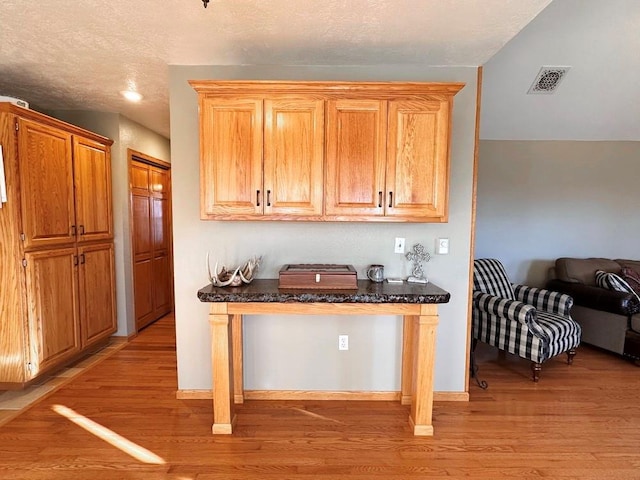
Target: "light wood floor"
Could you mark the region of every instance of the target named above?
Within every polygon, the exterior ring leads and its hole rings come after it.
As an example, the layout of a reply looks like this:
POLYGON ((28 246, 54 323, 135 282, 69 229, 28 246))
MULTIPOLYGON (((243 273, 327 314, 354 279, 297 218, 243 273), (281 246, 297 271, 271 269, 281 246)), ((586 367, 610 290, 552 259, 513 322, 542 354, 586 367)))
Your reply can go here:
POLYGON ((640 368, 614 356, 582 346, 572 367, 557 359, 545 365, 539 385, 530 381, 528 363, 512 357, 500 359, 487 347, 479 352, 480 375, 490 383, 487 392, 472 384, 469 403, 436 402, 434 406, 434 438, 413 438, 407 424, 409 408, 393 402, 296 402, 250 401, 239 407, 236 433, 231 436, 211 436, 211 401, 176 400, 176 365, 173 317, 167 317, 154 324, 125 346, 0 427, 0 479, 123 479, 226 480, 245 479, 276 480, 297 479, 514 479, 640 479, 640 368), (83 424, 94 422, 95 432, 89 431, 70 420, 83 424))

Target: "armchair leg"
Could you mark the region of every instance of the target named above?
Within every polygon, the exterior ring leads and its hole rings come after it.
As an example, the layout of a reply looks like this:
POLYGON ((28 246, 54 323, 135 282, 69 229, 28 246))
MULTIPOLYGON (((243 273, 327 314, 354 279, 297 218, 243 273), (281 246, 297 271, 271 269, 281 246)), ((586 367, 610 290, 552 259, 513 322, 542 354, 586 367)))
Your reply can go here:
POLYGON ((573 360, 576 354, 576 350, 574 349, 572 349, 567 352, 567 362, 570 366, 571 365, 573 364, 573 360))
POLYGON ((540 377, 540 373, 542 369, 542 364, 536 362, 532 362, 531 364, 531 368, 533 377, 533 382, 537 383, 538 382, 540 377))
POLYGON ((473 338, 471 343, 470 362, 470 372, 471 378, 473 378, 481 389, 487 389, 488 385, 486 381, 479 379, 478 374, 478 367, 475 361, 475 350, 477 346, 478 340, 473 338))

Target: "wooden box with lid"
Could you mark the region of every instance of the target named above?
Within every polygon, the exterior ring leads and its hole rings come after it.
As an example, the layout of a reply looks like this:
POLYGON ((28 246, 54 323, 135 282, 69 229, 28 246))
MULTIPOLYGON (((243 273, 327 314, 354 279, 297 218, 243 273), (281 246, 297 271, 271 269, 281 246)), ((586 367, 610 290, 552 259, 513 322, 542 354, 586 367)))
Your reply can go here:
POLYGON ((282 289, 357 289, 357 273, 353 266, 349 265, 333 264, 287 264, 282 267, 279 273, 279 282, 278 287, 282 289))

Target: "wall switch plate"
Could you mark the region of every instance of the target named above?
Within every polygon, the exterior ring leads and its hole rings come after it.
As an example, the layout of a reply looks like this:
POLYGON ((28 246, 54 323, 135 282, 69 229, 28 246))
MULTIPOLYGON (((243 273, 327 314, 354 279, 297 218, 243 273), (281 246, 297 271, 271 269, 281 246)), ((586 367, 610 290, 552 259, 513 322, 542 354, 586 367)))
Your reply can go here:
POLYGON ((440 255, 445 255, 449 253, 449 238, 438 238, 436 241, 436 253, 440 255))
POLYGON ((338 342, 338 349, 341 350, 349 350, 349 348, 348 335, 339 335, 338 342))
POLYGON ((395 239, 394 253, 398 253, 403 254, 405 253, 405 238, 397 237, 395 239))

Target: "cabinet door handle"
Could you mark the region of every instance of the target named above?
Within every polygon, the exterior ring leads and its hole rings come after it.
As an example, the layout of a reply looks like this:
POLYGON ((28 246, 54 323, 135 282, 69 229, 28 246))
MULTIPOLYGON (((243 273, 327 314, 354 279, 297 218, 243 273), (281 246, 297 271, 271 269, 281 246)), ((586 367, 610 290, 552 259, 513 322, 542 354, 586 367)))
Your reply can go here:
POLYGON ((78 266, 78 257, 79 256, 75 255, 73 257, 73 264, 74 266, 78 266))
POLYGON ((260 190, 257 190, 256 197, 256 205, 259 206, 261 205, 260 200, 260 190))
POLYGON ((75 237, 77 233, 76 225, 73 225, 70 227, 71 231, 71 236, 73 236, 75 237))
POLYGON ((271 206, 271 204, 270 200, 271 190, 267 190, 267 206, 271 206))
POLYGON ((85 234, 85 230, 84 225, 80 225, 79 228, 79 233, 80 235, 84 235, 85 234))
POLYGON ((393 206, 393 192, 390 191, 389 194, 389 208, 392 208, 393 206))
POLYGON ((383 192, 381 191, 379 191, 379 200, 378 207, 381 208, 382 206, 383 196, 383 192))
POLYGON ((80 256, 80 264, 85 264, 85 255, 83 252, 80 256))

